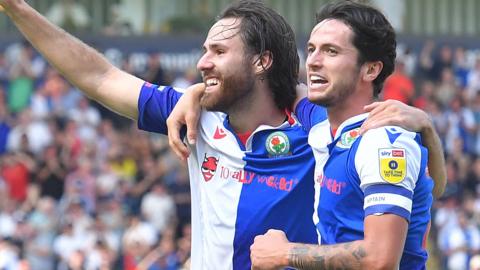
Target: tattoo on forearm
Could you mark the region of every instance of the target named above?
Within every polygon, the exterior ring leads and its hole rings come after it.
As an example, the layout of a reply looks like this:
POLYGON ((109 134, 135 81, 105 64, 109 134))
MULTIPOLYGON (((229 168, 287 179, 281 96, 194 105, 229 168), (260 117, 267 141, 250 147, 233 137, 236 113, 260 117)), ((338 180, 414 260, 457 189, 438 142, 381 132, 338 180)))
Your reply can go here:
POLYGON ((289 259, 290 263, 290 266, 300 269, 310 270, 334 270, 361 269, 361 260, 367 256, 366 252, 362 245, 347 243, 346 244, 328 245, 323 246, 313 245, 297 245, 292 248, 289 259))

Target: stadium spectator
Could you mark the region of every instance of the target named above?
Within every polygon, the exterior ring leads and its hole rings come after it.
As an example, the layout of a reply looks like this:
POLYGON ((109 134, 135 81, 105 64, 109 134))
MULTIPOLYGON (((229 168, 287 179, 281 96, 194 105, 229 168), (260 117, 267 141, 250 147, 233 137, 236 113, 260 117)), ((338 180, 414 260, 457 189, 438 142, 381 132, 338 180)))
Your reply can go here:
POLYGON ((43 197, 39 199, 36 209, 34 208, 27 220, 28 224, 31 228, 33 232, 32 240, 25 241, 25 255, 30 263, 31 270, 55 269, 54 266, 54 257, 53 244, 56 234, 56 230, 58 223, 58 214, 56 211, 56 201, 49 197, 43 197))
POLYGON ((453 153, 456 141, 461 140, 461 149, 469 152, 474 150, 474 144, 470 144, 474 139, 476 129, 475 128, 475 119, 472 110, 466 106, 463 100, 459 95, 451 100, 449 108, 446 113, 445 117, 448 125, 447 130, 445 141, 446 145, 445 149, 448 154, 452 154, 453 153))
POLYGON ((455 81, 455 78, 452 69, 447 67, 441 71, 439 80, 438 81, 434 95, 436 100, 437 100, 441 103, 442 109, 446 109, 457 95, 461 95, 460 89, 458 87, 455 81))
POLYGON ((426 40, 423 44, 422 48, 419 53, 419 60, 418 64, 417 69, 418 78, 421 80, 430 80, 434 81, 433 70, 432 72, 434 62, 433 55, 436 45, 435 41, 431 40, 426 40))
POLYGON ((466 88, 468 95, 469 98, 472 98, 476 96, 480 91, 480 56, 477 56, 477 58, 475 62, 474 68, 469 72, 467 77, 466 88))
POLYGON ((435 85, 432 81, 426 80, 425 80, 420 83, 420 89, 419 94, 414 96, 413 104, 414 106, 423 110, 427 110, 428 103, 432 102, 435 89, 435 85))
POLYGON ((61 233, 55 237, 53 244, 53 250, 59 261, 58 265, 59 269, 67 269, 71 259, 75 259, 76 254, 75 253, 83 250, 85 246, 85 242, 81 235, 76 235, 74 232, 74 225, 70 222, 63 225, 61 233))
POLYGON ((95 183, 96 182, 95 177, 93 173, 93 167, 92 161, 85 157, 80 157, 78 160, 76 169, 65 176, 65 183, 64 198, 61 199, 65 201, 67 207, 72 202, 77 202, 81 204, 85 209, 88 213, 93 213, 95 209, 96 198, 95 183))
POLYGON ((188 69, 179 76, 172 82, 172 86, 178 88, 184 89, 198 82, 198 77, 197 72, 195 69, 191 68, 189 69, 188 69))
POLYGON ((141 205, 141 212, 143 217, 150 223, 154 226, 158 234, 162 235, 165 230, 169 227, 172 227, 175 215, 175 206, 173 198, 169 195, 165 186, 161 181, 157 181, 159 182, 154 183, 150 192, 146 193, 142 200, 141 205))
POLYGON ((63 195, 64 191, 64 180, 67 173, 67 169, 59 157, 60 153, 58 146, 53 144, 47 147, 44 151, 42 157, 38 158, 38 169, 36 173, 36 183, 40 191, 40 197, 49 197, 53 199, 58 202, 63 195))
POLYGON ((3 180, 6 185, 8 192, 8 198, 18 203, 22 203, 26 200, 27 196, 27 188, 31 181, 31 173, 34 168, 34 161, 32 160, 26 155, 19 152, 9 152, 2 157, 0 167, 0 176, 3 180))
POLYGON ((178 221, 177 228, 177 235, 181 235, 181 231, 185 226, 191 222, 191 206, 190 187, 187 168, 184 166, 180 166, 176 171, 174 182, 170 185, 169 189, 173 197, 175 203, 176 213, 176 217, 178 221))
POLYGON ((405 64, 403 59, 397 59, 394 72, 385 80, 383 91, 383 99, 385 100, 392 99, 400 101, 406 104, 412 104, 413 99, 415 94, 415 89, 414 84, 410 77, 406 73, 405 68, 405 64))
POLYGON ((454 61, 452 48, 448 45, 445 44, 441 46, 437 55, 434 59, 432 67, 432 79, 436 81, 440 80, 442 76, 443 71, 446 69, 452 69, 454 61))
POLYGON ((480 230, 474 225, 471 222, 464 211, 460 210, 457 214, 457 224, 452 227, 448 233, 447 241, 448 251, 447 249, 448 259, 447 265, 449 270, 468 270, 469 266, 470 258, 480 250, 480 230))
POLYGON ((90 17, 85 7, 77 0, 59 0, 54 2, 54 3, 47 12, 46 17, 52 22, 62 27, 71 31, 84 30, 90 23, 90 17))
POLYGON ((34 119, 30 110, 26 109, 20 112, 16 122, 9 133, 7 141, 7 149, 10 151, 16 151, 20 150, 35 154, 36 155, 40 154, 43 149, 52 142, 53 136, 46 122, 34 119))
POLYGON ((143 221, 140 217, 136 215, 132 215, 129 219, 129 225, 124 234, 122 241, 124 249, 123 250, 125 270, 136 269, 136 265, 147 255, 158 241, 158 236, 153 225, 147 222, 143 221))
POLYGON ((145 80, 158 85, 169 85, 169 82, 167 80, 167 75, 161 65, 161 55, 157 53, 151 53, 149 56, 148 61, 147 68, 145 72, 141 77, 145 80))
MULTIPOLYGON (((17 224, 16 217, 18 216, 18 212, 16 208, 17 205, 15 201, 8 198, 8 196, 4 196, 9 199, 3 201, 0 207, 0 239, 8 239, 13 237, 16 230, 17 224)), ((1 195, 6 195, 5 193, 1 195)))
POLYGON ((4 97, 3 92, 0 85, 0 155, 4 154, 7 150, 7 146, 8 138, 12 125, 12 118, 8 111, 4 102, 3 97, 4 97))
POLYGON ((5 87, 9 81, 9 75, 8 77, 9 71, 9 66, 7 63, 5 55, 2 53, 0 53, 0 86, 5 87))
POLYGON ((31 96, 34 90, 34 84, 38 78, 42 75, 44 68, 44 61, 35 57, 35 52, 33 48, 29 43, 25 41, 19 47, 17 52, 13 52, 10 61, 12 61, 9 67, 9 80, 7 96, 9 110, 14 113, 18 113, 28 106, 30 101, 31 96))
POLYGON ((78 101, 77 106, 70 108, 67 114, 68 118, 76 122, 78 130, 78 135, 80 139, 84 142, 92 142, 96 141, 97 137, 96 131, 98 126, 100 122, 100 114, 98 109, 91 105, 89 100, 85 97, 81 97, 78 101))
POLYGON ((109 8, 109 12, 110 16, 108 16, 109 22, 103 30, 103 34, 110 36, 128 36, 134 34, 132 27, 130 23, 126 18, 122 18, 122 10, 123 6, 120 4, 112 4, 109 8))
MULTIPOLYGON (((454 51, 453 68, 455 79, 458 85, 461 89, 465 89, 467 86, 468 81, 468 77, 470 72, 468 61, 465 48, 461 46, 457 46, 454 51)), ((469 96, 470 98, 473 96, 469 96)))

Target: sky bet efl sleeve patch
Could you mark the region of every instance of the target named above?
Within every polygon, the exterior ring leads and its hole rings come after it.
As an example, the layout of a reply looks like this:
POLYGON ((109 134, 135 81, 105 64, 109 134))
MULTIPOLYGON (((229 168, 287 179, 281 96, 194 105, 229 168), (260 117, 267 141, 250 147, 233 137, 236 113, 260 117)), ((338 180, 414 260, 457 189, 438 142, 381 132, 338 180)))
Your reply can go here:
POLYGON ((397 148, 384 148, 379 150, 380 174, 383 179, 387 182, 393 184, 397 184, 401 182, 405 179, 407 173, 406 158, 406 153, 405 149, 397 148))

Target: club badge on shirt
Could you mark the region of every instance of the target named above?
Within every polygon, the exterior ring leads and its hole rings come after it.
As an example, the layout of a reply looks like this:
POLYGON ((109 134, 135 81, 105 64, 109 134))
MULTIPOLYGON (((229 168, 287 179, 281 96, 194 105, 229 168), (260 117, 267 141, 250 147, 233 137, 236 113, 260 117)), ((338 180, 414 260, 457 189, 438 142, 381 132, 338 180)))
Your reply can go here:
POLYGON ((360 129, 361 128, 356 128, 342 134, 340 139, 337 144, 337 147, 344 148, 350 148, 355 141, 360 135, 359 131, 360 129))
POLYGON ((405 149, 397 148, 390 148, 386 149, 379 149, 380 173, 381 177, 388 183, 395 184, 399 183, 405 179, 406 173, 406 156, 405 149))
POLYGON ((278 131, 274 132, 268 136, 266 142, 265 146, 270 156, 275 157, 284 156, 289 154, 290 146, 290 144, 289 140, 287 136, 284 132, 278 131))

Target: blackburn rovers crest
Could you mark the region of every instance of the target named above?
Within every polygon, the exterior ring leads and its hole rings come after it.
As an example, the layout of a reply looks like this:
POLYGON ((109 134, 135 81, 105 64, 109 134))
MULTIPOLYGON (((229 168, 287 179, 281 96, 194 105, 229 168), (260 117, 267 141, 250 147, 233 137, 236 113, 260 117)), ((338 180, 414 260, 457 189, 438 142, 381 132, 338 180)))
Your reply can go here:
POLYGON ((359 131, 360 129, 361 128, 356 128, 342 134, 340 139, 337 144, 338 147, 343 148, 350 148, 352 145, 360 135, 359 131))
POLYGON ((270 156, 276 157, 280 156, 284 156, 288 154, 290 149, 290 145, 289 140, 287 136, 284 132, 278 131, 269 135, 266 141, 266 148, 270 156))

